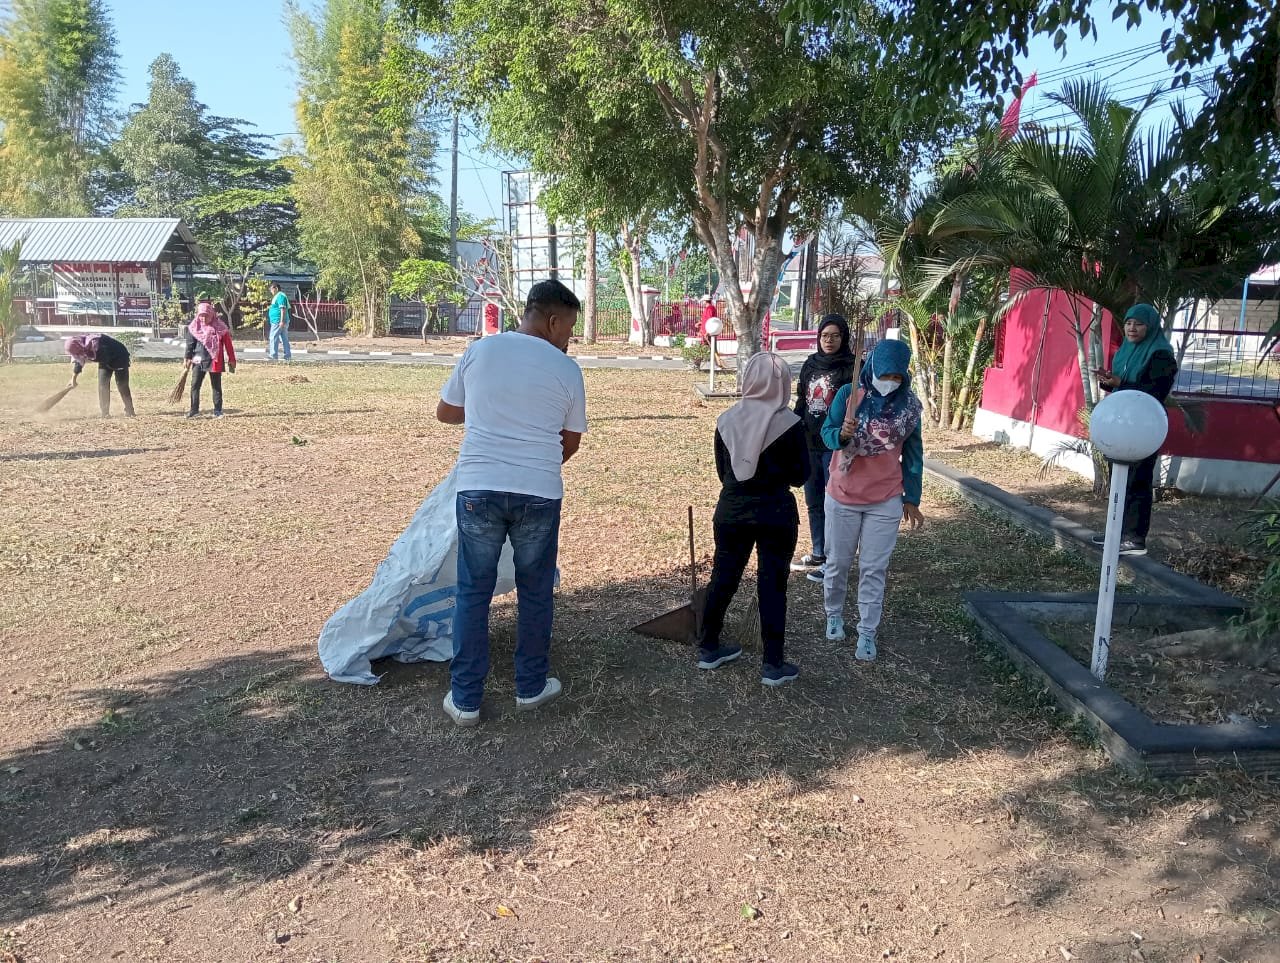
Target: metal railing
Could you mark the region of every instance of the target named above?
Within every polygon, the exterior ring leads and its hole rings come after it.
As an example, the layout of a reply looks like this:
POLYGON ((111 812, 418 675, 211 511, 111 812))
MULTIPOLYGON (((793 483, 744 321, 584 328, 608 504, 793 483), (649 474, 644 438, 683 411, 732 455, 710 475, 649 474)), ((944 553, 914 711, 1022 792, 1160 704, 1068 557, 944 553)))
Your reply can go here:
POLYGON ((1207 395, 1224 398, 1271 400, 1280 399, 1280 352, 1274 345, 1264 354, 1267 336, 1258 332, 1242 332, 1237 329, 1215 329, 1174 327, 1168 334, 1178 356, 1179 370, 1174 391, 1181 395, 1207 395))

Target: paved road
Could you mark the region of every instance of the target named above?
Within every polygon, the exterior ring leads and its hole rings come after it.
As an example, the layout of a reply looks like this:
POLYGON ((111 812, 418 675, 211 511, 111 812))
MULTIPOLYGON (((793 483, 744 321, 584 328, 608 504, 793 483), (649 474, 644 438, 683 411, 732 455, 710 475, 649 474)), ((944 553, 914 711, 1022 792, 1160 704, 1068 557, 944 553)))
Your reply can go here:
MULTIPOLYGON (((408 353, 319 350, 308 347, 293 349, 293 364, 378 364, 454 366, 461 354, 421 352, 408 353)), ((657 357, 608 357, 606 347, 600 347, 601 355, 582 354, 573 356, 583 368, 680 371, 687 369, 683 360, 657 357)), ((16 357, 50 359, 65 359, 61 339, 54 338, 39 342, 19 342, 15 347, 16 357)), ((183 346, 179 343, 167 343, 163 341, 147 341, 135 353, 135 357, 151 360, 180 360, 183 354, 183 346)), ((238 360, 250 363, 272 363, 265 357, 265 347, 244 346, 237 351, 238 360)), ((808 352, 782 352, 796 373, 808 352)))
MULTIPOLYGON (((294 348, 292 364, 382 364, 454 366, 461 355, 450 353, 373 351, 369 352, 302 348, 294 348)), ((574 358, 585 368, 607 368, 649 370, 683 370, 686 366, 682 360, 657 357, 615 357, 578 355, 574 358)), ((19 342, 15 347, 15 357, 65 360, 61 339, 51 339, 43 342, 19 342)), ((135 357, 150 360, 180 360, 183 355, 183 345, 149 340, 134 352, 135 357)), ((270 363, 262 347, 245 346, 237 351, 238 360, 251 363, 270 363)))

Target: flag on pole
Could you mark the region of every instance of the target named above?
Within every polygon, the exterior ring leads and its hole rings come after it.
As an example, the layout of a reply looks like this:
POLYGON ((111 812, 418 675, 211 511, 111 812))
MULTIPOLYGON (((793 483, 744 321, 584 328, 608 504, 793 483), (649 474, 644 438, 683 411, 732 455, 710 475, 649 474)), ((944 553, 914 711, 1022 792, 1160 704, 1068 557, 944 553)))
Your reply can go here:
POLYGON ((1023 86, 1019 94, 1010 105, 1003 116, 1000 126, 1001 132, 1000 137, 1002 141, 1009 140, 1018 134, 1020 126, 1020 112, 1022 101, 1028 91, 1038 83, 1037 75, 1034 71, 1023 86))

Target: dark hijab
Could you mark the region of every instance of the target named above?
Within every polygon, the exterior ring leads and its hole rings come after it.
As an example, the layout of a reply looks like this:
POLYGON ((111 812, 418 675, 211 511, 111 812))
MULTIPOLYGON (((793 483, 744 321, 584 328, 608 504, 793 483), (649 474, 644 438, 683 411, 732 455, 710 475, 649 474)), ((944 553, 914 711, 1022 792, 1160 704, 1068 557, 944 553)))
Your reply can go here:
POLYGON ((827 314, 820 321, 817 334, 818 348, 807 360, 816 372, 824 373, 839 368, 852 366, 855 360, 850 347, 850 329, 844 317, 838 314, 827 314), (820 343, 823 330, 830 326, 834 326, 839 330, 841 337, 840 345, 836 352, 828 355, 822 351, 820 343))

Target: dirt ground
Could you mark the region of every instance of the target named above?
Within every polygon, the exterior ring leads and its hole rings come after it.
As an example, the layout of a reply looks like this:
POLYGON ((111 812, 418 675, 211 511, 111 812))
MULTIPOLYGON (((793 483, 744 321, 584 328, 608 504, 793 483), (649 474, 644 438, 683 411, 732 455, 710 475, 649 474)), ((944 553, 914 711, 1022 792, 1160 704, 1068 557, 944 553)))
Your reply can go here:
MULTIPOLYGON (((374 338, 325 335, 317 342, 307 335, 292 331, 291 344, 296 347, 314 348, 318 350, 338 349, 369 351, 367 350, 405 352, 422 351, 452 353, 464 351, 473 339, 469 337, 453 337, 431 334, 425 342, 419 337, 386 336, 374 338)), ((568 352, 572 355, 589 355, 619 357, 649 357, 680 358, 679 348, 651 346, 642 348, 622 340, 601 340, 591 345, 580 339, 573 339, 568 352)), ((251 346, 256 342, 265 342, 258 332, 237 332, 237 343, 243 342, 251 346)))
MULTIPOLYGON (((1117 626, 1112 635, 1113 656, 1107 668, 1107 684, 1157 722, 1167 724, 1220 724, 1245 719, 1264 726, 1275 725, 1280 711, 1280 673, 1264 667, 1245 665, 1237 658, 1169 658, 1147 642, 1164 634, 1190 628, 1213 628, 1213 622, 1207 619, 1195 626, 1179 623, 1151 626, 1117 626)), ((1090 663, 1093 640, 1093 623, 1047 621, 1039 624, 1042 631, 1084 665, 1090 663)))
MULTIPOLYGON (((1249 598, 1266 566, 1247 542, 1249 534, 1242 524, 1249 501, 1188 495, 1164 488, 1153 510, 1152 528, 1148 543, 1152 557, 1185 574, 1242 598, 1249 598)), ((964 433, 934 431, 926 440, 927 455, 1099 531, 1105 526, 1106 497, 1093 494, 1091 481, 1062 468, 1043 469, 1042 460, 1026 451, 978 439, 964 433)))
POLYGON ((1228 772, 1186 783, 1152 785, 1117 771, 980 641, 961 612, 960 593, 974 588, 1084 590, 1097 578, 1087 563, 974 511, 937 486, 926 487, 927 529, 903 536, 895 557, 879 661, 856 664, 850 645, 823 639, 819 588, 797 577, 791 593, 788 654, 803 670, 793 687, 763 690, 753 652, 717 673, 698 673, 689 648, 636 637, 627 627, 683 601, 684 506, 694 504, 704 576, 711 552, 713 409, 694 402, 687 372, 586 371, 593 428, 568 468, 554 665, 567 693, 555 706, 516 718, 511 674, 512 604, 498 604, 483 725, 460 731, 441 712, 447 667, 388 665, 377 687, 340 686, 323 677, 314 644, 323 621, 358 590, 455 455, 460 433, 431 419, 444 369, 309 366, 302 375, 246 365, 226 382, 227 419, 186 421, 164 401, 177 369, 143 362, 133 371, 140 418, 99 421, 88 386, 42 417, 30 406, 64 382, 63 371, 29 364, 0 372, 0 961, 325 961, 1169 961, 1207 963, 1280 960, 1280 796, 1275 785, 1228 772))

